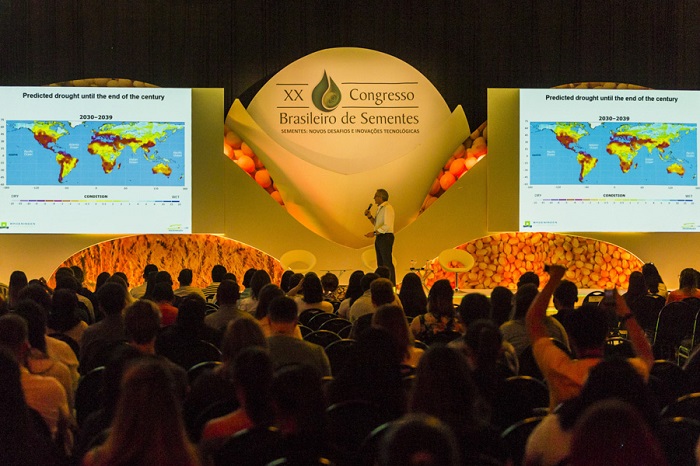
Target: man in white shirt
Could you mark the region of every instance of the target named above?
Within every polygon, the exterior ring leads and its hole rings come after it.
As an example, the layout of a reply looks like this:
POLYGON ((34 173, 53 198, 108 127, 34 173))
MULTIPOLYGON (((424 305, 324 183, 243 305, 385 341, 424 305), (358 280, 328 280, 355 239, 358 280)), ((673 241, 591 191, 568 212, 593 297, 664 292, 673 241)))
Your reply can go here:
POLYGON ((367 209, 364 214, 373 225, 373 231, 366 233, 366 238, 375 237, 375 248, 378 266, 386 266, 390 271, 392 284, 396 283, 395 271, 392 258, 392 254, 394 239, 394 225, 395 215, 394 208, 388 202, 389 197, 388 192, 384 189, 378 189, 374 196, 374 201, 378 208, 375 216, 371 215, 370 209, 367 209))

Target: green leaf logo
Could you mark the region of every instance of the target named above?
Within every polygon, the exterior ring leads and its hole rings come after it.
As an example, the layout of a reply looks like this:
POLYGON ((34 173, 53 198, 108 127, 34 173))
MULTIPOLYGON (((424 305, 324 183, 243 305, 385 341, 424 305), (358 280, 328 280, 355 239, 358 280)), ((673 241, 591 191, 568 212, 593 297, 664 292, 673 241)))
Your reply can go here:
POLYGON ((321 80, 313 90, 312 95, 312 101, 317 108, 322 111, 327 112, 333 111, 340 104, 341 98, 341 94, 340 90, 333 80, 328 76, 325 70, 321 80))

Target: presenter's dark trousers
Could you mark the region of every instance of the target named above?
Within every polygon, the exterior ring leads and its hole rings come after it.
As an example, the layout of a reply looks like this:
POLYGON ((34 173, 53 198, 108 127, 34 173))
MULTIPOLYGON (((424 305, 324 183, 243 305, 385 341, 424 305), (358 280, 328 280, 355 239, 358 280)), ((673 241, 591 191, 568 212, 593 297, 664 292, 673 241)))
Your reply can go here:
POLYGON ((378 266, 385 266, 389 268, 391 274, 390 277, 392 283, 396 284, 395 270, 392 258, 392 254, 394 239, 394 233, 386 233, 384 234, 377 234, 375 241, 375 248, 378 266))

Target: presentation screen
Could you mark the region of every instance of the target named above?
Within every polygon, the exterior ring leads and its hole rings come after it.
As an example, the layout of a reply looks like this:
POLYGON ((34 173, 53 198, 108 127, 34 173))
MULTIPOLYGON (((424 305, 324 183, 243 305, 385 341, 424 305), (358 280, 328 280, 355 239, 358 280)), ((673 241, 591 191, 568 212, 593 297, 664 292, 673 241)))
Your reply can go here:
POLYGON ((698 122, 700 118, 700 93, 687 91, 539 89, 521 89, 519 115, 519 226, 520 231, 585 232, 667 232, 698 231, 700 227, 700 195, 698 180, 698 122))
POLYGON ((142 233, 192 233, 192 89, 140 88, 17 87, 0 87, 0 234, 73 233, 137 234, 142 233))

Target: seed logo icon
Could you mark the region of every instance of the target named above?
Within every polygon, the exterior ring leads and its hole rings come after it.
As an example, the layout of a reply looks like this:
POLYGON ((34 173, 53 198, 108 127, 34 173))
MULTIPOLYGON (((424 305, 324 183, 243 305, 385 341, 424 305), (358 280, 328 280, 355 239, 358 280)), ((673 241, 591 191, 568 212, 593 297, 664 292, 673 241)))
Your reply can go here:
POLYGON ((321 80, 313 90, 312 95, 312 102, 314 103, 315 107, 322 111, 327 112, 333 111, 340 104, 341 98, 341 94, 340 89, 325 71, 321 80))

